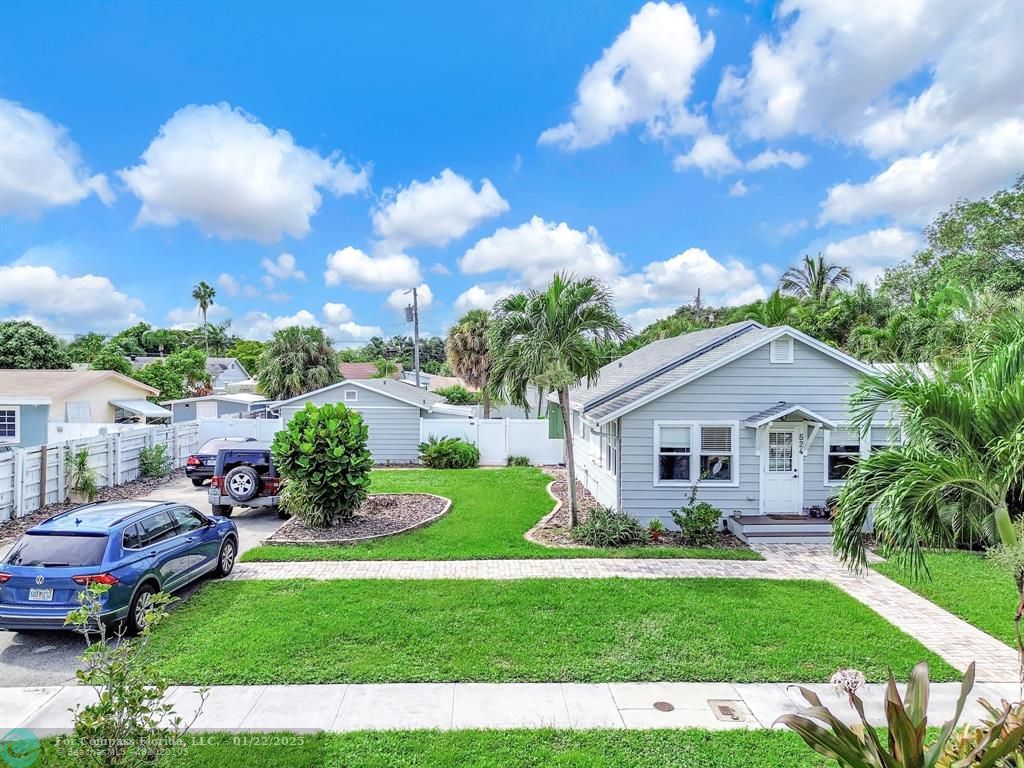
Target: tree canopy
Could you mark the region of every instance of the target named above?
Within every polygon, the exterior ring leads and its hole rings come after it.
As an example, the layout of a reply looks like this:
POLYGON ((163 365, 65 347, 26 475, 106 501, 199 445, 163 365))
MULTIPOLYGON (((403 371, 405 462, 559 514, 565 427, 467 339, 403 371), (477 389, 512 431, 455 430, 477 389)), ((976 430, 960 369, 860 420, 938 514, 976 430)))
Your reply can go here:
POLYGON ((57 337, 32 322, 17 320, 0 321, 0 368, 35 369, 65 369, 70 368, 71 359, 66 345, 57 337))

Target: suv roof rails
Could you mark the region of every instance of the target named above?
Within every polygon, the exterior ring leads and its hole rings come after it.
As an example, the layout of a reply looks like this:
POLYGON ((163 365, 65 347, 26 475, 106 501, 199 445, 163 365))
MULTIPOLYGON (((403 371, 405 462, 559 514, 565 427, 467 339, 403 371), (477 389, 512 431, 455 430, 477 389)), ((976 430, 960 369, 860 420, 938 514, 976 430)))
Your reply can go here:
MULTIPOLYGON (((137 514, 159 507, 173 504, 173 502, 150 500, 140 500, 133 502, 130 500, 123 500, 132 503, 138 503, 145 502, 146 506, 142 506, 115 519, 114 523, 120 523, 137 514)), ((91 511, 96 507, 102 504, 116 504, 124 502, 109 502, 95 501, 60 512, 44 520, 41 524, 56 520, 68 515, 91 511)))

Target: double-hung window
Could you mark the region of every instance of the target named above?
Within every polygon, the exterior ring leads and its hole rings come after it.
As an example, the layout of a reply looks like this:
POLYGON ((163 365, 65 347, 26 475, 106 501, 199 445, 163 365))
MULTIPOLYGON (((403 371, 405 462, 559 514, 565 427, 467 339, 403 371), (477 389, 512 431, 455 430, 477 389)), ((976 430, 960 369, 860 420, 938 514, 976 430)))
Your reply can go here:
POLYGON ((656 461, 656 483, 663 484, 704 482, 734 485, 737 477, 737 429, 735 424, 662 422, 655 425, 656 461))
POLYGON ((616 474, 618 462, 618 445, 619 441, 618 428, 618 422, 613 421, 603 426, 602 439, 603 448, 602 457, 604 468, 614 475, 616 474))
POLYGON ((656 430, 658 457, 658 478, 662 481, 691 481, 691 426, 660 425, 656 430))
POLYGON ((861 453, 860 436, 858 432, 850 430, 836 430, 827 433, 826 480, 829 484, 841 483, 845 481, 850 471, 860 459, 861 453))

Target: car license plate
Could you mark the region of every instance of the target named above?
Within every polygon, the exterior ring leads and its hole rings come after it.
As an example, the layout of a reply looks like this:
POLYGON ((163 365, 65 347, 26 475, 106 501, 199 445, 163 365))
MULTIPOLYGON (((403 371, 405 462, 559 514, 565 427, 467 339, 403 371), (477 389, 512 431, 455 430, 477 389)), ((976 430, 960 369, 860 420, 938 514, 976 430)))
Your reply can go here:
POLYGON ((45 589, 33 588, 29 590, 29 601, 52 601, 53 597, 53 589, 45 589))

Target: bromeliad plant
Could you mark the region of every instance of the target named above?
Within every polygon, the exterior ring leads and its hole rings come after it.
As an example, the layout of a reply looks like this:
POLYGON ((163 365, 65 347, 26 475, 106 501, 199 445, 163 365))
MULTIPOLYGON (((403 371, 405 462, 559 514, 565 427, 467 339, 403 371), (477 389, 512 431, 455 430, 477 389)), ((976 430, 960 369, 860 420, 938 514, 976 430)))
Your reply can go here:
POLYGON ((837 761, 841 768, 1020 768, 1019 751, 1024 735, 1024 723, 1010 718, 1018 706, 1005 705, 984 728, 966 728, 960 735, 970 732, 971 748, 965 750, 963 738, 954 739, 956 728, 975 679, 975 664, 970 665, 963 678, 954 717, 943 725, 934 741, 929 744, 927 713, 929 694, 928 666, 923 661, 913 669, 905 697, 901 698, 891 673, 885 692, 885 710, 888 728, 886 744, 866 718, 863 703, 852 687, 846 689, 848 700, 860 719, 860 724, 851 727, 825 706, 812 690, 796 686, 810 706, 797 714, 784 715, 775 720, 793 730, 816 752, 837 761))
POLYGON ((368 430, 359 413, 339 404, 314 405, 307 402, 305 409, 295 414, 284 428, 276 433, 272 446, 273 458, 277 469, 285 481, 285 510, 311 527, 323 527, 351 518, 367 497, 373 459, 367 447, 368 430))

